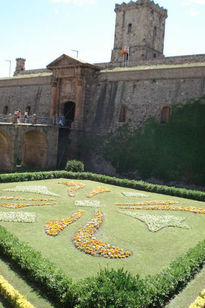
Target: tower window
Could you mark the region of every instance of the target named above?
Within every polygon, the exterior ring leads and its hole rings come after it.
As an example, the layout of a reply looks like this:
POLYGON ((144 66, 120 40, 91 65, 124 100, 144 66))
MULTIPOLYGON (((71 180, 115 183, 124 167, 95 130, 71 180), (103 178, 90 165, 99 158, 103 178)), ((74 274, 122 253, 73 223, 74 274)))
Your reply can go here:
POLYGON ((128 24, 128 33, 131 33, 132 31, 132 24, 130 24, 132 23, 128 24))
POLYGON ((164 106, 161 112, 161 119, 160 123, 168 123, 170 116, 171 112, 171 108, 168 106, 165 107, 164 106))

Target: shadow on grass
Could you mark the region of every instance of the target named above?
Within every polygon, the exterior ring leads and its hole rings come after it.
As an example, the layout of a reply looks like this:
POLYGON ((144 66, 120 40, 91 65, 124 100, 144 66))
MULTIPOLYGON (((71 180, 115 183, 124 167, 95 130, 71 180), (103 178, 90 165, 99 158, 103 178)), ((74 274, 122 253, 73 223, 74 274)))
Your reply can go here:
MULTIPOLYGON (((23 279, 32 290, 31 292, 36 294, 37 297, 45 299, 52 307, 57 307, 61 308, 56 303, 47 297, 45 296, 45 292, 43 293, 31 279, 27 276, 26 275, 18 266, 19 265, 15 265, 8 261, 7 257, 1 254, 0 253, 0 258, 5 264, 9 266, 10 269, 14 272, 15 272, 19 279, 23 279)), ((0 293, 0 302, 2 302, 4 308, 11 308, 14 306, 12 306, 6 301, 3 298, 0 293)))

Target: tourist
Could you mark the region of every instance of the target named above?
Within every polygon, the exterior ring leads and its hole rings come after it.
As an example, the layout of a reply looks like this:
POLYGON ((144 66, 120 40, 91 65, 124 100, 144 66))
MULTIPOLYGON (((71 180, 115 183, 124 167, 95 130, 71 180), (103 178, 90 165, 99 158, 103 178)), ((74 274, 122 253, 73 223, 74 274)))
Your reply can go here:
POLYGON ((21 115, 21 111, 19 109, 17 112, 17 123, 20 123, 21 115))
POLYGON ((28 114, 27 110, 24 114, 24 123, 27 123, 28 121, 28 114))

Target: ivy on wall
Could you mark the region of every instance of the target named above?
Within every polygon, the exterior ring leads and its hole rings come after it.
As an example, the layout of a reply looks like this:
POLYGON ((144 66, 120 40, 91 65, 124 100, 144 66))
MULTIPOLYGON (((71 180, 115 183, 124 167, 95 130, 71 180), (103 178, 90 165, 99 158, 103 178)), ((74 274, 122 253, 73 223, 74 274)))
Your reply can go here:
POLYGON ((172 111, 168 123, 158 123, 155 118, 148 119, 143 127, 138 130, 131 130, 128 125, 121 128, 116 135, 108 135, 103 147, 103 155, 106 160, 112 163, 116 170, 120 174, 131 172, 138 171, 140 176, 144 179, 151 177, 171 181, 171 180, 184 181, 201 185, 205 185, 205 97, 189 101, 184 105, 176 105, 172 106, 172 111))

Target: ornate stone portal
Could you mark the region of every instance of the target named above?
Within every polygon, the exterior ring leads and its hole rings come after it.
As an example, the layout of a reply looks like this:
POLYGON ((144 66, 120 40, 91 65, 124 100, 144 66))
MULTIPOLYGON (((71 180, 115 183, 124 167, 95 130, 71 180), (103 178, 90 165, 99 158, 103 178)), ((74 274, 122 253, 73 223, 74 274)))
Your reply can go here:
POLYGON ((83 128, 84 108, 86 92, 86 87, 90 76, 93 76, 93 72, 94 73, 100 69, 98 67, 90 64, 81 62, 66 55, 62 55, 46 67, 53 72, 51 93, 50 114, 50 118, 52 123, 58 124, 62 116, 65 122, 64 124, 72 128, 81 129, 83 128))

